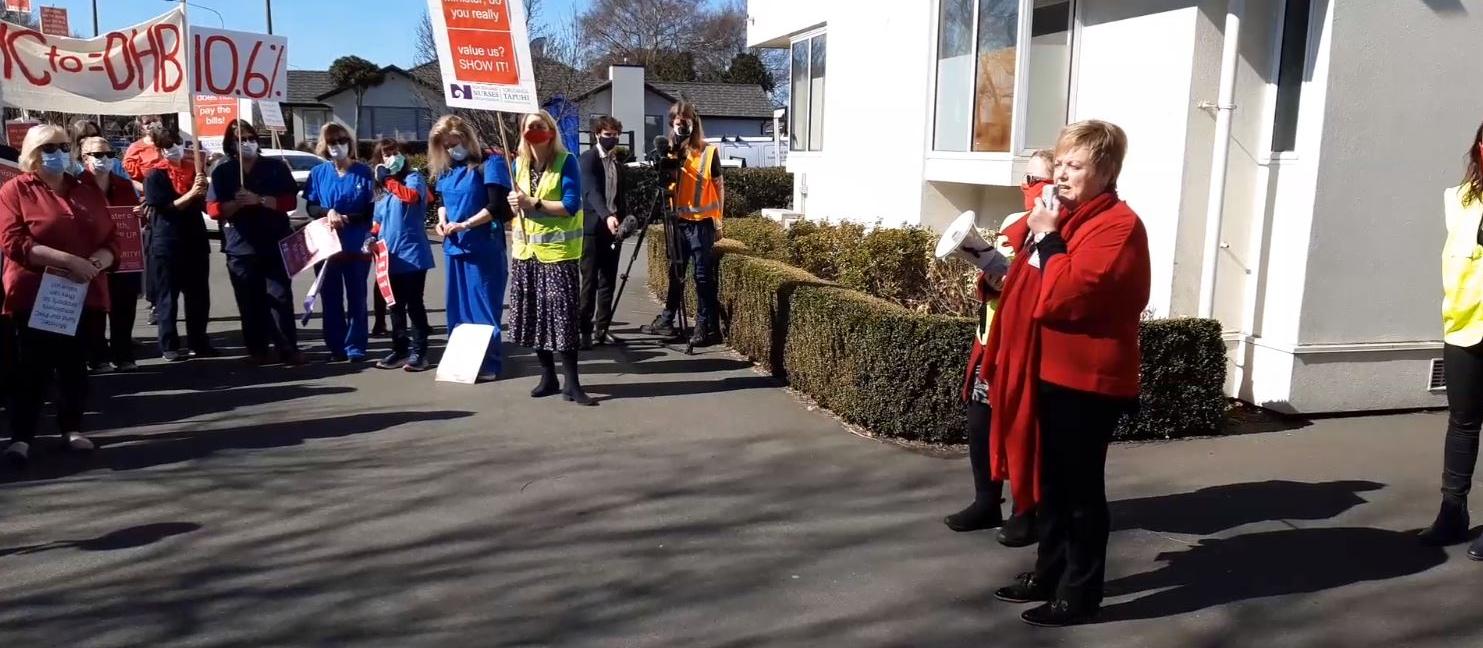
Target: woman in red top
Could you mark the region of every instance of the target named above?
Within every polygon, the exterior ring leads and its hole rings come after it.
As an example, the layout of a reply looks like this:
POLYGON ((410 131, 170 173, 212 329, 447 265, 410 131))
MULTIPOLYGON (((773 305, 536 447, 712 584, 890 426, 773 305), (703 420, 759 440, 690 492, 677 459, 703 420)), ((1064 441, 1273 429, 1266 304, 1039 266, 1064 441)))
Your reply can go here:
MULTIPOLYGON (((95 372, 106 371, 110 359, 113 369, 122 372, 131 372, 137 369, 133 347, 132 335, 142 279, 140 272, 119 273, 109 271, 107 281, 111 308, 107 317, 107 327, 101 319, 96 322, 91 333, 90 369, 95 372)), ((139 201, 132 182, 115 172, 116 153, 106 139, 96 136, 83 138, 78 143, 83 172, 78 177, 86 184, 95 185, 105 196, 110 207, 135 207, 134 214, 131 219, 134 237, 139 235, 140 227, 138 223, 139 201)), ((120 238, 128 234, 119 231, 120 238)))
POLYGON ((1016 253, 989 338, 993 440, 990 453, 995 476, 1006 474, 1013 484, 1035 484, 1040 542, 1036 568, 994 595, 1009 602, 1046 602, 1021 616, 1031 625, 1060 626, 1092 619, 1101 605, 1109 522, 1104 475, 1107 447, 1122 415, 1134 408, 1139 392, 1139 323, 1150 292, 1150 265, 1146 232, 1138 216, 1117 196, 1116 185, 1128 143, 1121 128, 1098 120, 1066 126, 1057 142, 1055 171, 1056 199, 1038 202, 1033 212, 1003 232, 1016 253))
POLYGON ((20 158, 23 174, 0 188, 0 250, 5 257, 3 314, 10 319, 15 334, 15 377, 11 391, 10 412, 12 439, 4 454, 8 460, 23 465, 27 462, 47 387, 54 375, 58 383, 57 424, 68 450, 91 451, 94 445, 80 434, 87 384, 87 341, 84 334, 110 307, 105 270, 115 264, 115 226, 107 211, 107 199, 97 185, 81 181, 65 173, 73 161, 67 132, 60 127, 45 125, 32 128, 26 135, 20 158), (29 328, 28 323, 45 272, 59 273, 67 279, 88 285, 81 322, 71 336, 29 328))

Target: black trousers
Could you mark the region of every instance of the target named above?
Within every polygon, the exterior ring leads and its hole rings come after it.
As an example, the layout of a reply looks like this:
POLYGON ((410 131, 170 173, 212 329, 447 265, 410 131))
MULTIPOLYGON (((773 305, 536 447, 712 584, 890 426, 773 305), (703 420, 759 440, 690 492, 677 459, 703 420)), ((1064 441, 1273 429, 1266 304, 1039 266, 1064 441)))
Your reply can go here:
POLYGON ((132 333, 136 318, 137 304, 141 291, 142 273, 110 273, 108 279, 111 308, 106 318, 97 318, 89 331, 90 357, 91 362, 99 363, 111 360, 116 363, 131 362, 135 360, 132 333))
POLYGON ((1041 496, 1037 516, 1039 543, 1035 574, 1044 582, 1057 584, 1056 597, 1080 606, 1099 606, 1102 600, 1110 520, 1105 489, 1105 464, 1108 445, 1123 413, 1127 412, 1130 404, 1127 400, 1040 383, 1037 408, 1041 438, 1041 496))
POLYGON ((1443 350, 1449 417, 1444 446, 1444 459, 1442 477, 1442 490, 1444 497, 1464 501, 1469 494, 1479 452, 1479 432, 1483 425, 1483 343, 1469 348, 1447 344, 1443 350))
POLYGON ((158 325, 158 340, 161 351, 180 351, 180 342, 176 322, 180 300, 184 297, 187 335, 187 343, 192 350, 210 347, 207 332, 210 310, 209 269, 209 252, 179 252, 163 255, 152 255, 148 262, 155 290, 158 325))
POLYGON ((703 221, 681 221, 676 230, 678 253, 671 256, 671 275, 665 304, 664 315, 667 320, 672 321, 684 296, 684 279, 688 265, 693 264, 697 297, 700 303, 696 305, 696 326, 718 327, 719 323, 715 315, 719 312, 717 272, 717 265, 713 251, 716 235, 714 221, 708 219, 703 221))
POLYGON ((986 403, 970 401, 967 407, 967 430, 970 464, 973 478, 975 502, 987 506, 999 506, 1003 487, 1002 482, 995 482, 991 476, 989 456, 989 440, 991 407, 986 403))
MULTIPOLYGON (((389 308, 392 329, 393 349, 398 354, 412 353, 421 356, 425 356, 431 331, 427 316, 424 299, 427 270, 415 271, 389 275, 392 291, 396 303, 389 308), (408 324, 409 317, 411 321, 410 336, 408 324)), ((379 299, 380 293, 378 288, 375 292, 379 299)))
POLYGON ((251 355, 266 355, 270 344, 283 354, 298 350, 294 307, 291 283, 279 254, 275 251, 266 254, 228 255, 226 261, 241 322, 244 345, 251 355))
POLYGON ((80 432, 88 386, 87 362, 90 340, 80 332, 93 330, 104 316, 103 311, 84 311, 79 327, 79 335, 68 336, 31 329, 28 325, 30 312, 16 313, 9 323, 13 336, 13 346, 7 350, 14 354, 13 369, 16 377, 9 381, 9 409, 12 441, 31 442, 36 435, 39 419, 49 387, 55 381, 57 388, 56 407, 58 428, 61 433, 80 432))
POLYGON ((594 330, 607 331, 612 321, 612 306, 622 248, 614 248, 615 238, 603 222, 596 233, 586 235, 581 261, 580 314, 580 330, 584 337, 592 334, 594 330))

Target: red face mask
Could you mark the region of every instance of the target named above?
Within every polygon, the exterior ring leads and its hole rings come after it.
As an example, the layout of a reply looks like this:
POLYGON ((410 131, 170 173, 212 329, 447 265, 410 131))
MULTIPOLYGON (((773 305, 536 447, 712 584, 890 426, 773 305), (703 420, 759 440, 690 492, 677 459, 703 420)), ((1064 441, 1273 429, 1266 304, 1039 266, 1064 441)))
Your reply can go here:
POLYGON ((523 135, 524 139, 528 142, 535 145, 540 145, 549 142, 552 138, 552 133, 547 130, 528 130, 523 135))
POLYGON ((1031 185, 1024 185, 1021 187, 1023 192, 1025 209, 1027 211, 1033 210, 1037 201, 1041 196, 1045 187, 1053 184, 1048 180, 1035 183, 1031 185))

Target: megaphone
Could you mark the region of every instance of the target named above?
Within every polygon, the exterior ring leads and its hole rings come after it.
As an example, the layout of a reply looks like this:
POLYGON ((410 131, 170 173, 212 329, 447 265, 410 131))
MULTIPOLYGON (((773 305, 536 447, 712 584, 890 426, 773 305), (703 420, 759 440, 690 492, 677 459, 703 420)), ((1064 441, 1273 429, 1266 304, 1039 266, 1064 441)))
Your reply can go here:
POLYGON ((1009 260, 992 245, 983 239, 976 228, 976 213, 971 210, 963 213, 949 226, 937 245, 935 256, 940 260, 945 261, 952 256, 965 260, 981 270, 992 275, 1001 275, 1007 272, 1009 267, 1009 260))

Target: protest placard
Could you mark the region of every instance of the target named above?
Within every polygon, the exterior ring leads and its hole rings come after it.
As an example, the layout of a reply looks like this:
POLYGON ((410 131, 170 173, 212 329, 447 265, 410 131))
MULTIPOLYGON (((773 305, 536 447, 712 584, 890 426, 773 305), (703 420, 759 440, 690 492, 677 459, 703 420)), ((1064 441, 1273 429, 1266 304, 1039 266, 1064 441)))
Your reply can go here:
POLYGON ((285 269, 291 277, 297 275, 305 269, 327 259, 343 249, 337 232, 323 219, 318 219, 280 241, 279 246, 285 269))
POLYGON ((30 0, 5 0, 5 7, 8 11, 26 13, 32 12, 30 0))
POLYGON ((287 39, 281 36, 207 28, 194 26, 190 28, 192 87, 196 93, 256 100, 285 101, 287 92, 287 39))
POLYGON ((428 0, 432 31, 437 47, 446 103, 453 107, 524 113, 533 112, 539 108, 530 51, 524 3, 501 0, 428 0))
POLYGON ((450 334, 448 342, 436 373, 436 381, 475 384, 485 359, 487 350, 494 333, 494 325, 465 323, 457 325, 450 334))
POLYGON ((28 324, 29 328, 70 336, 75 336, 83 309, 89 284, 74 281, 66 276, 62 271, 48 267, 43 275, 28 324))
POLYGON ((67 9, 63 8, 43 6, 40 11, 42 32, 47 35, 62 36, 69 36, 70 32, 67 9))
POLYGON ((271 132, 282 133, 286 132, 286 124, 281 109, 280 103, 276 101, 257 101, 256 103, 260 111, 262 122, 266 129, 271 132))
MULTIPOLYGON (((193 113, 187 113, 181 117, 189 117, 189 128, 183 129, 197 140, 206 151, 220 152, 228 123, 240 116, 239 100, 233 97, 222 97, 211 95, 196 95, 193 113)), ((187 120, 183 118, 180 123, 185 124, 187 120)))
POLYGON ((116 226, 115 238, 118 249, 118 255, 114 272, 120 274, 142 272, 144 268, 144 261, 140 219, 133 207, 109 207, 109 212, 116 226))
POLYGON ((15 163, 5 160, 0 160, 0 184, 3 184, 11 179, 19 176, 23 174, 19 166, 15 163))
POLYGON ((32 120, 17 119, 8 121, 5 125, 6 133, 6 138, 10 146, 19 149, 22 147, 25 136, 29 129, 39 124, 39 122, 32 120))
POLYGON ((377 240, 371 248, 374 262, 374 275, 377 287, 387 306, 394 306, 396 303, 389 277, 390 256, 387 244, 382 240, 377 240))

